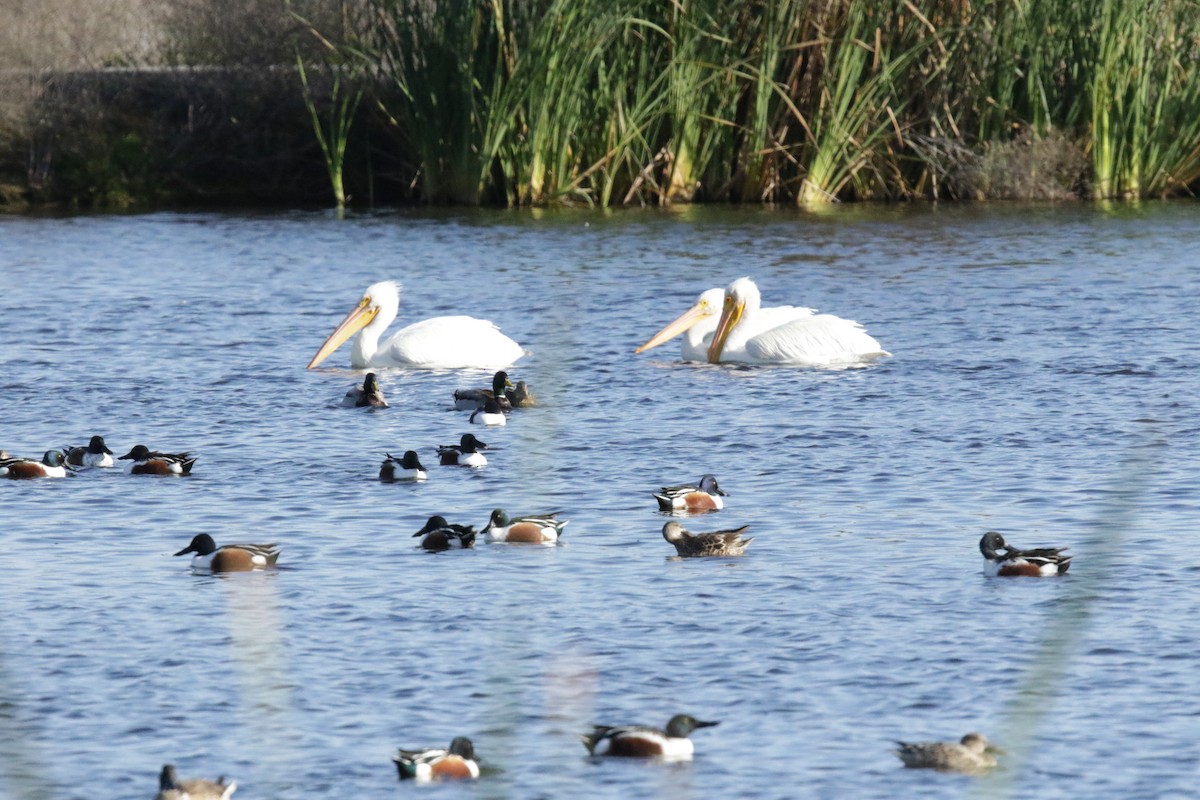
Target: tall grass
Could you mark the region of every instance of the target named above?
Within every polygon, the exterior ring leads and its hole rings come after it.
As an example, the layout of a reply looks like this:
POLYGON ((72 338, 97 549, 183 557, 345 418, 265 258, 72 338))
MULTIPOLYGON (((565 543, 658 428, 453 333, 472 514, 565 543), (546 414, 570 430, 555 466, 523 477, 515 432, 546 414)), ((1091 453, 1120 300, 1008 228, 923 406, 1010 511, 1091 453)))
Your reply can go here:
POLYGON ((1191 192, 1200 187, 1200 11, 1197 0, 772 0, 289 0, 281 6, 276 0, 170 0, 166 32, 189 40, 165 42, 159 61, 204 57, 241 65, 280 64, 278 53, 302 50, 306 96, 336 199, 373 180, 388 196, 415 196, 432 203, 586 204, 669 204, 696 200, 812 203, 875 198, 1038 196, 1138 197, 1191 192), (218 11, 236 6, 245 37, 234 36, 218 11), (316 62, 329 64, 333 95, 315 86, 316 62), (1047 153, 1056 165, 1087 164, 1081 176, 1056 167, 1046 179, 1047 153), (300 15, 320 36, 301 36, 300 15), (350 139, 349 120, 370 128, 350 139), (356 114, 358 85, 369 87, 356 114), (369 169, 338 170, 343 160, 369 169))

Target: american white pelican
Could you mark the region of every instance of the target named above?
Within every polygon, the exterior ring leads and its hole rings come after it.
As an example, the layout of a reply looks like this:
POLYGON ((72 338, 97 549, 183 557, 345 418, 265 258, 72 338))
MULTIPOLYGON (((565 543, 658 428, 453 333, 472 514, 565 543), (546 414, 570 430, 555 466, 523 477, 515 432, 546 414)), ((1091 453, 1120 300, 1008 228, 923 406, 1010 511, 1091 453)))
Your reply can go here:
MULTIPOLYGON (((719 288, 712 288, 702 293, 693 306, 634 351, 636 355, 662 344, 681 333, 685 334, 681 348, 681 358, 685 361, 706 362, 713 334, 717 328, 724 304, 725 291, 719 288)), ((813 316, 815 312, 809 308, 790 306, 759 308, 757 327, 776 327, 794 320, 813 316)), ((739 361, 740 352, 728 347, 721 361, 739 361)))
POLYGON ((707 360, 711 363, 734 362, 752 364, 788 365, 817 367, 846 366, 889 355, 859 323, 827 314, 808 313, 780 323, 780 309, 761 309, 761 294, 755 284, 748 276, 733 281, 725 291, 722 314, 707 350, 707 360))
POLYGON ((434 317, 404 327, 380 345, 379 339, 398 313, 400 285, 393 281, 382 281, 367 288, 362 298, 321 346, 308 365, 309 369, 316 367, 355 333, 360 332, 352 348, 351 366, 355 368, 408 367, 438 369, 478 368, 491 369, 510 365, 524 354, 524 350, 514 341, 500 332, 492 322, 467 316, 450 316, 434 317))
POLYGON ((712 288, 702 293, 694 305, 635 350, 636 355, 663 344, 681 333, 685 334, 681 348, 681 358, 685 361, 706 362, 708 345, 712 334, 716 329, 723 302, 724 292, 719 288, 712 288))

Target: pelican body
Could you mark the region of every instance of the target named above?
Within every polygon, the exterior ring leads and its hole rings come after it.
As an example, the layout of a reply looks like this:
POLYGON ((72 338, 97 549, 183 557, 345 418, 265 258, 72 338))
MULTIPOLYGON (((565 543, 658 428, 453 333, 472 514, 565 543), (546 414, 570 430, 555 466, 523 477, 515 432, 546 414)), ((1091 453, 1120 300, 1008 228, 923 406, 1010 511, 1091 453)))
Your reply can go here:
POLYGON ((842 367, 865 363, 890 354, 858 323, 828 314, 816 314, 812 309, 786 306, 765 309, 761 307, 761 295, 755 283, 747 276, 732 282, 725 291, 721 315, 707 349, 706 358, 709 363, 734 363, 820 367, 842 367))
POLYGON ((351 352, 351 366, 357 369, 397 367, 440 369, 478 368, 495 369, 510 365, 524 354, 524 350, 514 341, 500 332, 492 322, 467 316, 444 316, 431 318, 403 327, 380 345, 381 335, 398 315, 400 285, 393 281, 383 281, 369 286, 362 298, 324 342, 308 364, 308 370, 316 367, 354 334, 358 333, 351 352))

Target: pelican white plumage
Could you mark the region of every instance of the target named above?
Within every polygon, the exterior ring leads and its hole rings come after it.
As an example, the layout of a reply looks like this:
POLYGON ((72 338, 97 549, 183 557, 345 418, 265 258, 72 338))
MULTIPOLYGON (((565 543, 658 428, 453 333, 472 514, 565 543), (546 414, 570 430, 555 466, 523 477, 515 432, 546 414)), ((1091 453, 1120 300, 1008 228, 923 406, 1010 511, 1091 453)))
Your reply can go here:
POLYGON ((707 350, 707 360, 711 363, 731 362, 764 365, 785 365, 819 367, 840 367, 869 362, 889 354, 859 323, 827 314, 817 314, 810 309, 798 309, 791 307, 761 309, 761 295, 755 283, 747 276, 732 282, 725 290, 722 313, 707 350), (807 312, 787 319, 782 309, 807 312))
POLYGON ((467 316, 445 316, 429 318, 402 328, 381 344, 380 337, 397 316, 401 286, 393 281, 382 281, 367 288, 362 298, 324 342, 307 366, 313 369, 357 332, 351 355, 351 366, 357 369, 395 367, 442 369, 476 368, 495 369, 511 365, 525 353, 520 345, 502 333, 494 323, 467 316))
POLYGON ((701 294, 694 305, 635 350, 636 355, 663 344, 681 333, 685 334, 681 347, 681 358, 685 361, 694 361, 703 362, 707 360, 707 348, 718 323, 723 301, 724 291, 718 287, 707 290, 701 294))
MULTIPOLYGON (((720 319, 724 305, 725 291, 718 287, 707 290, 701 294, 694 305, 660 331, 634 352, 638 354, 663 344, 681 333, 685 334, 681 348, 681 357, 684 361, 707 362, 709 348, 720 319)), ((758 309, 754 323, 759 330, 777 327, 798 319, 812 317, 815 313, 812 309, 792 306, 778 306, 758 309)), ((744 348, 727 344, 720 361, 729 362, 745 361, 744 348)))

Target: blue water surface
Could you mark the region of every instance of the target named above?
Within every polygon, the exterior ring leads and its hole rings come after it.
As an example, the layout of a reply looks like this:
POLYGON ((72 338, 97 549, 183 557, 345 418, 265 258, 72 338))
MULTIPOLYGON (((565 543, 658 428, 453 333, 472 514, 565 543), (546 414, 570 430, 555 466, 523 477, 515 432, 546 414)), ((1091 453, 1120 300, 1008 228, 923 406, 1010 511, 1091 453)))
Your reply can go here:
POLYGON ((15 798, 152 798, 163 762, 184 774, 236 777, 239 800, 407 797, 418 788, 399 783, 389 759, 397 747, 444 746, 457 734, 472 737, 486 773, 476 784, 429 787, 429 797, 530 798, 1157 798, 1194 796, 1200 752, 1200 622, 1196 616, 1200 464, 1197 204, 850 208, 819 214, 753 209, 687 209, 671 212, 392 212, 360 215, 203 213, 0 218, 1 447, 26 456, 103 435, 118 455, 137 444, 199 456, 191 478, 158 479, 94 469, 65 480, 0 483, 0 795, 15 798), (534 387, 542 407, 514 412, 507 427, 477 433, 493 447, 484 470, 438 467, 434 450, 470 429, 451 401, 454 388, 488 385, 489 372, 381 371, 388 410, 335 407, 356 380, 346 346, 313 372, 303 366, 370 282, 402 281, 401 321, 461 312, 493 320, 530 352, 509 372, 534 387), (637 357, 632 351, 708 288, 752 275, 769 305, 799 304, 860 321, 894 356, 870 368, 838 371, 682 364, 676 342, 637 357), (724 512, 684 521, 693 532, 749 525, 755 541, 743 559, 673 559, 651 492, 709 472, 730 492, 724 512), (480 545, 474 550, 427 555, 411 536, 432 513, 481 528, 496 506, 517 513, 559 511, 571 521, 558 548, 480 545), (693 763, 592 762, 577 737, 594 723, 662 724, 677 711, 721 723, 696 733, 693 763), (980 729, 1009 752, 989 779, 905 769, 890 751, 893 740, 953 739, 980 729), (1069 546, 1076 559, 1065 579, 986 580, 976 543, 990 529, 1020 546, 1069 546), (226 576, 197 575, 172 554, 203 530, 220 542, 281 542, 279 570, 226 576), (424 485, 386 485, 375 479, 383 453, 417 449, 431 473, 424 485))

